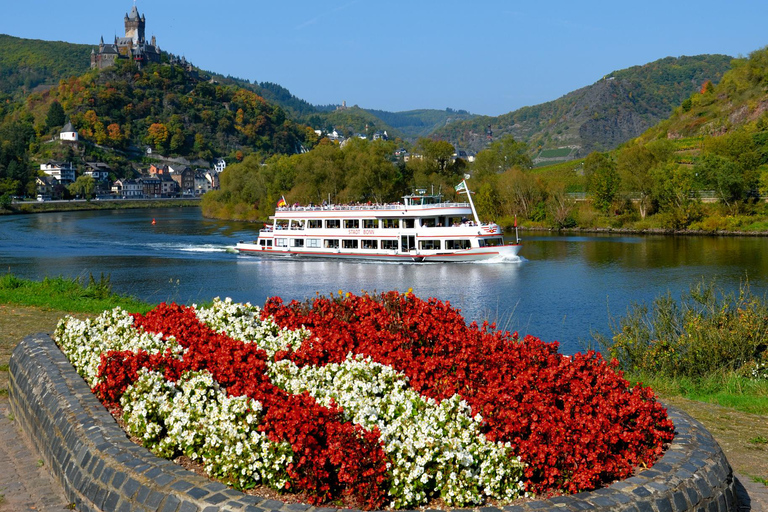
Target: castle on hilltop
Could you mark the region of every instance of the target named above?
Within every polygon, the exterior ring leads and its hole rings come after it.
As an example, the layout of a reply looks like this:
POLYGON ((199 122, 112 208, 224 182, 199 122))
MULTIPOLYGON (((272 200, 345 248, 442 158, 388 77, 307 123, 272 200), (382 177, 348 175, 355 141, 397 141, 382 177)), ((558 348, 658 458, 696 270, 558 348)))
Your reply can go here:
POLYGON ((151 62, 160 62, 161 52, 154 35, 147 43, 145 36, 145 16, 140 15, 135 4, 130 13, 125 15, 124 21, 125 25, 125 37, 115 37, 113 44, 105 44, 102 36, 98 51, 92 50, 91 55, 91 69, 103 69, 113 65, 120 59, 130 59, 137 63, 139 67, 151 62))

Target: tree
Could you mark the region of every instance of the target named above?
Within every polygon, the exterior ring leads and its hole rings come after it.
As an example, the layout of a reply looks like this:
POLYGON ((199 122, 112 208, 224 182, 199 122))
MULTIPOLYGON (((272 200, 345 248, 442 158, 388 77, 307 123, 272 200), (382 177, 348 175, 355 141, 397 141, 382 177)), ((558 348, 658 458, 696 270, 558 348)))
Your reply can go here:
POLYGON ((528 152, 528 148, 526 144, 522 142, 518 142, 510 135, 505 135, 498 140, 492 143, 489 148, 483 150, 478 153, 474 165, 475 177, 493 173, 501 173, 515 167, 523 169, 530 169, 532 166, 532 162, 528 152))
POLYGON ((620 178, 617 171, 615 162, 606 154, 593 152, 585 159, 584 166, 584 173, 587 180, 587 186, 592 195, 594 207, 603 213, 607 213, 619 189, 620 183, 620 178))
POLYGON ((499 176, 498 181, 498 186, 499 192, 502 198, 502 207, 504 214, 510 216, 517 215, 528 219, 532 218, 533 212, 537 205, 541 204, 545 198, 545 194, 544 187, 533 176, 517 168, 513 168, 499 176))
POLYGON ((427 138, 421 138, 417 141, 416 150, 422 153, 423 157, 436 163, 438 167, 439 172, 444 173, 456 149, 449 142, 440 140, 435 141, 427 138))
POLYGON ((746 198, 749 189, 743 169, 735 162, 727 158, 713 154, 707 154, 695 165, 694 170, 699 176, 705 186, 713 188, 716 194, 726 207, 735 213, 736 203, 746 198))
POLYGON ((650 174, 651 170, 657 163, 656 156, 643 145, 635 145, 620 150, 617 155, 617 169, 621 179, 621 183, 628 194, 636 196, 641 218, 645 218, 650 205, 653 186, 650 174))
POLYGON ((12 203, 12 198, 11 194, 7 193, 3 193, 5 194, 0 195, 0 209, 9 210, 11 209, 12 203))
POLYGON ((169 129, 162 123, 153 123, 148 129, 148 133, 147 140, 149 144, 153 146, 153 147, 162 151, 166 148, 166 143, 169 137, 169 129))
POLYGON ((96 183, 94 179, 90 176, 82 175, 77 178, 75 182, 69 185, 68 189, 71 194, 75 196, 81 196, 86 199, 89 199, 93 197, 93 193, 95 189, 96 183))
POLYGON ((50 130, 55 127, 60 127, 64 125, 66 120, 64 109, 58 101, 53 101, 50 106, 46 118, 46 129, 50 130))

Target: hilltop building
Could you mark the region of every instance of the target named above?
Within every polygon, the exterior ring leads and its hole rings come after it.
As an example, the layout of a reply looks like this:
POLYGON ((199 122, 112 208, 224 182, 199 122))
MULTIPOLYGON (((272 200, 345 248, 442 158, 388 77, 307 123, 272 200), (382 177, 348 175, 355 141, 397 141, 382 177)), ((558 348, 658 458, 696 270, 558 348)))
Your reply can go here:
POLYGON ((78 133, 74 128, 71 122, 68 121, 61 130, 60 135, 60 140, 70 142, 77 142, 79 137, 78 138, 78 133))
POLYGON ((113 65, 120 59, 130 59, 137 63, 140 67, 151 62, 160 62, 161 52, 154 35, 148 43, 145 37, 145 28, 146 20, 144 15, 140 15, 135 4, 130 13, 125 15, 124 21, 125 29, 125 37, 115 37, 114 42, 106 45, 102 36, 98 51, 92 50, 91 55, 91 69, 103 69, 113 65))

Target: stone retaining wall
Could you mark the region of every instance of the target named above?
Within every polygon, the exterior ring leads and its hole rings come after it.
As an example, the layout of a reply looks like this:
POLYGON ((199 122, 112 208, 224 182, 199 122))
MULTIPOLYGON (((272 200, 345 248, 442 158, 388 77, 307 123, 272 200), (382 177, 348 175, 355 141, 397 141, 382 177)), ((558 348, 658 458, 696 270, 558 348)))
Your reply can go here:
MULTIPOLYGON (((189 512, 241 511, 254 512, 330 512, 336 509, 293 504, 246 495, 188 471, 172 462, 157 457, 129 440, 123 431, 90 391, 48 335, 27 336, 15 349, 10 362, 11 383, 10 388, 11 405, 16 419, 37 447, 42 457, 64 488, 68 498, 80 511, 136 511, 189 512)), ((658 464, 633 477, 599 490, 544 500, 528 501, 504 507, 481 507, 478 512, 572 511, 587 510, 605 511, 666 512, 688 511, 717 512, 737 510, 732 470, 721 449, 703 426, 681 411, 668 408, 677 432, 673 443, 658 464)))

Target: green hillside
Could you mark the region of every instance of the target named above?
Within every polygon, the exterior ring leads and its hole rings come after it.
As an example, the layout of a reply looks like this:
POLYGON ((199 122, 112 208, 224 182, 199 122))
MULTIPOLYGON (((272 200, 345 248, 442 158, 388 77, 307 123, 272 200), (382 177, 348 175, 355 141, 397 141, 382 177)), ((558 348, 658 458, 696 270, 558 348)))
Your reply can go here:
POLYGON ((179 65, 153 64, 139 70, 132 61, 121 61, 112 67, 102 70, 91 70, 81 75, 61 79, 59 85, 14 101, 9 99, 0 106, 0 194, 30 194, 39 163, 50 158, 70 160, 83 158, 102 159, 129 173, 133 162, 142 161, 147 147, 152 149, 153 157, 183 157, 190 161, 209 160, 223 155, 237 161, 252 152, 262 159, 277 153, 292 154, 313 146, 318 138, 308 127, 290 120, 282 108, 265 100, 254 92, 240 87, 213 82, 196 72, 179 65), (61 145, 55 140, 66 118, 80 134, 81 143, 74 147, 61 145))
POLYGON ((391 112, 379 110, 367 109, 366 110, 380 119, 385 123, 400 131, 406 137, 412 139, 429 136, 438 129, 450 124, 454 122, 471 119, 477 116, 464 110, 454 110, 447 107, 445 110, 425 109, 397 112, 391 112))
POLYGON ((31 93, 36 87, 43 85, 54 85, 58 83, 59 79, 82 74, 90 68, 90 53, 93 46, 59 42, 25 39, 0 34, 0 93, 12 95, 31 93))
POLYGON ((403 133, 391 126, 375 115, 355 105, 351 107, 343 107, 328 111, 319 111, 303 119, 310 127, 328 132, 335 128, 346 136, 352 136, 358 134, 363 134, 371 138, 376 131, 387 131, 389 138, 404 137, 403 133))
POLYGON ((556 100, 539 105, 524 108, 496 117, 483 116, 451 124, 436 131, 435 136, 476 151, 486 146, 488 126, 494 138, 509 134, 529 144, 533 150, 550 149, 572 146, 578 150, 570 153, 570 158, 577 158, 596 150, 603 151, 615 148, 622 143, 637 136, 666 117, 690 95, 708 81, 719 82, 724 72, 730 68, 731 57, 723 55, 701 55, 690 57, 668 58, 610 73, 591 85, 572 92, 556 100))

